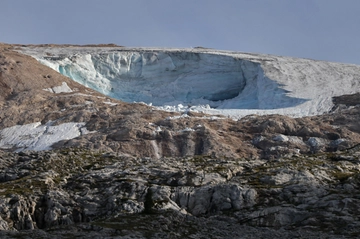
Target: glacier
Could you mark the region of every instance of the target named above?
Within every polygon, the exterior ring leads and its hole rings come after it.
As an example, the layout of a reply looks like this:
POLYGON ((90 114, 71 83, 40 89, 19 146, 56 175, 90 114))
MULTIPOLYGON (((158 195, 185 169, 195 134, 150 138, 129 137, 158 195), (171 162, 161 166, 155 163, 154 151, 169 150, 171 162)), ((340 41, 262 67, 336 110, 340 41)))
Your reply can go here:
POLYGON ((188 109, 213 114, 220 114, 236 118, 251 114, 282 114, 296 117, 320 114, 329 111, 332 107, 332 97, 360 92, 360 66, 287 57, 224 51, 202 48, 186 49, 104 47, 23 47, 19 51, 32 56, 42 63, 79 83, 102 93, 110 97, 127 102, 144 102, 160 109, 180 111, 188 109))

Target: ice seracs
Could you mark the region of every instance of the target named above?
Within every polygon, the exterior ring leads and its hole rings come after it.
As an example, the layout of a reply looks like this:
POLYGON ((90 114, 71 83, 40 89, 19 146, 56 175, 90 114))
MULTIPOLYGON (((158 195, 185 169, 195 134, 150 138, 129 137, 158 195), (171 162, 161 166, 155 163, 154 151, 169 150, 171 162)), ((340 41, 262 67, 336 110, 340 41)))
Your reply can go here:
POLYGON ((128 48, 116 47, 112 48, 90 47, 52 48, 24 47, 21 51, 34 57, 44 64, 84 85, 111 97, 130 102, 145 102, 166 110, 182 111, 187 109, 201 111, 206 113, 227 115, 235 118, 250 114, 281 114, 293 116, 303 116, 320 114, 329 111, 332 107, 332 97, 360 92, 360 66, 276 56, 223 51, 207 49, 171 49, 149 48, 128 48))

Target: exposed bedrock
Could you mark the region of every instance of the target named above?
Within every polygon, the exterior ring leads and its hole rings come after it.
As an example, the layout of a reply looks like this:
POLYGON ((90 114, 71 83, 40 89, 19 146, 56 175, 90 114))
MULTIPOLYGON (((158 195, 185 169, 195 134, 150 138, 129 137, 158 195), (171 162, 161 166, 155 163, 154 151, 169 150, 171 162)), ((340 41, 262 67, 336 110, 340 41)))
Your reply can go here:
MULTIPOLYGON (((224 159, 200 156, 196 157, 159 159, 149 158, 137 158, 108 153, 103 154, 85 149, 69 149, 13 154, 0 151, 0 180, 2 184, 0 195, 0 231, 9 230, 46 229, 56 232, 71 229, 70 225, 87 229, 84 233, 94 233, 97 224, 100 231, 117 225, 121 230, 113 233, 130 233, 139 232, 151 234, 155 231, 168 232, 171 225, 176 225, 175 230, 183 235, 190 225, 198 221, 195 227, 210 235, 211 226, 204 222, 214 219, 217 224, 219 238, 225 238, 230 232, 228 227, 233 225, 236 233, 244 233, 239 227, 252 226, 258 230, 266 226, 267 230, 280 229, 290 232, 294 230, 302 232, 311 231, 330 235, 335 234, 339 237, 305 237, 309 238, 352 238, 360 236, 358 215, 360 210, 358 195, 359 189, 359 148, 350 151, 312 156, 301 156, 269 161, 240 159, 224 159), (157 217, 161 215, 169 220, 165 227, 157 217), (141 219, 148 227, 139 227, 135 221, 141 219)), ((294 236, 287 236, 281 238, 294 238, 294 236)), ((274 238, 274 235, 263 238, 274 238)))

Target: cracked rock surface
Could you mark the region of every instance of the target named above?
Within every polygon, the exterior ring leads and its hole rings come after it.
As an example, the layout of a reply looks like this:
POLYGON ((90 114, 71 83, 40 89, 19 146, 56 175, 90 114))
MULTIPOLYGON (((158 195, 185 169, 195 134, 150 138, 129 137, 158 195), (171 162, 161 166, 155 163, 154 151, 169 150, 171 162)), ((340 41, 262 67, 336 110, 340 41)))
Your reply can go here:
MULTIPOLYGON (((340 152, 306 156, 296 156, 274 160, 225 159, 202 156, 179 158, 139 158, 91 151, 84 149, 62 149, 50 151, 20 153, 18 154, 2 152, 0 177, 2 188, 0 194, 1 219, 0 224, 2 230, 17 230, 34 229, 38 233, 60 236, 66 231, 79 230, 90 231, 95 237, 99 230, 104 230, 105 235, 120 236, 139 235, 139 237, 191 237, 196 238, 202 235, 212 235, 220 238, 229 235, 251 238, 251 233, 255 229, 266 238, 271 238, 281 232, 290 237, 300 235, 336 237, 340 235, 349 236, 359 236, 359 180, 360 152, 358 148, 340 152)), ((12 236, 11 231, 2 235, 12 236)))

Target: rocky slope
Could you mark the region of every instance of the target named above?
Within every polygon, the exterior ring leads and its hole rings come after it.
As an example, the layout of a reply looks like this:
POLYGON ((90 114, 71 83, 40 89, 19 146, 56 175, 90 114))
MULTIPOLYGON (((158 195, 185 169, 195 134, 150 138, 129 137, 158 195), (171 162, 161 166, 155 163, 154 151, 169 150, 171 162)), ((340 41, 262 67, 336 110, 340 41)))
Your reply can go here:
MULTIPOLYGON (((106 97, 79 84, 40 64, 34 59, 14 51, 17 46, 1 44, 0 49, 0 145, 4 146, 0 154, 0 236, 5 237, 63 237, 80 236, 138 238, 273 238, 277 236, 284 238, 334 238, 359 236, 359 153, 360 132, 358 95, 342 96, 334 99, 335 106, 330 113, 312 117, 294 118, 278 115, 262 116, 252 115, 236 120, 186 111, 179 113, 164 112, 143 104, 129 104, 106 97), (75 138, 59 141, 51 146, 52 150, 13 152, 28 147, 8 140, 4 130, 17 125, 36 123, 58 125, 73 122, 84 124, 88 132, 75 138)), ((41 137, 23 134, 22 139, 41 137)))
MULTIPOLYGON (((273 238, 276 234, 286 238, 297 236, 318 238, 329 236, 335 238, 342 236, 359 236, 359 148, 354 148, 343 152, 302 156, 285 157, 274 160, 227 159, 202 156, 178 158, 167 158, 160 160, 152 158, 141 158, 105 153, 96 153, 83 149, 71 149, 13 154, 9 153, 2 153, 0 179, 2 185, 0 194, 1 216, 0 225, 2 230, 13 230, 42 229, 45 235, 63 236, 74 231, 81 236, 87 233, 106 236, 135 236, 141 238, 175 238, 211 236, 213 238, 254 238, 260 235, 264 238, 273 238)), ((15 234, 10 232, 1 234, 10 236, 15 234)))

